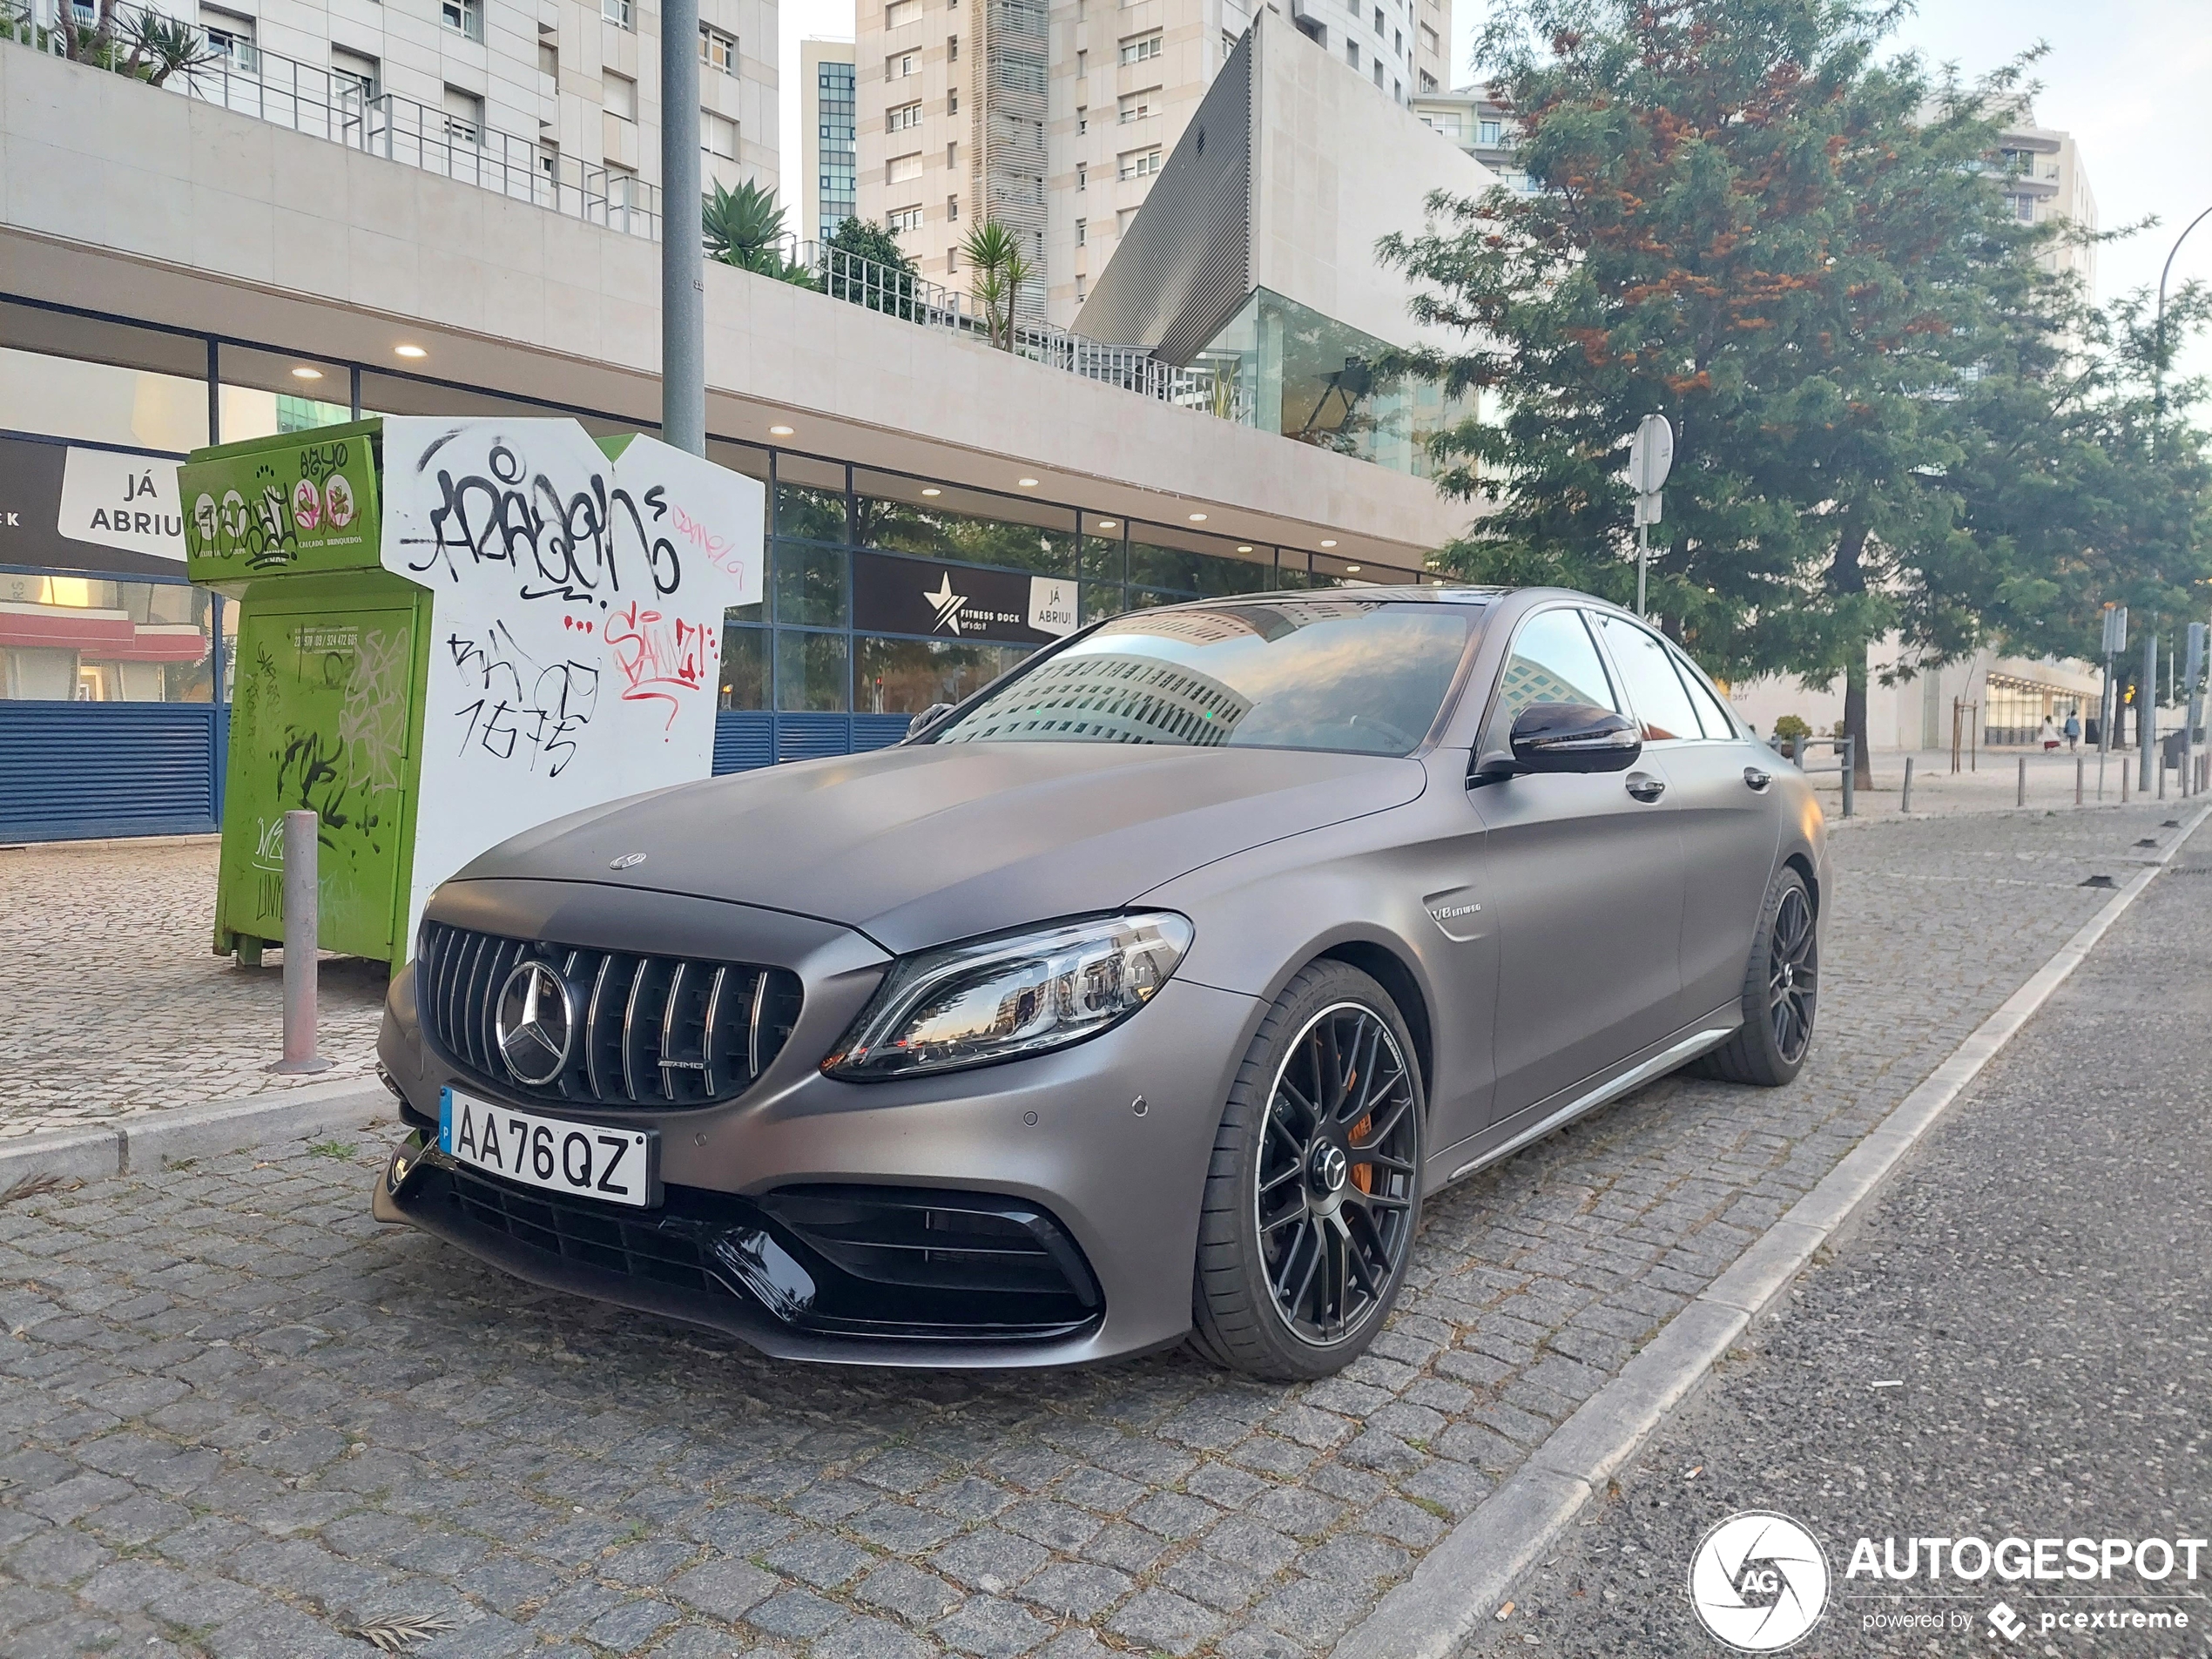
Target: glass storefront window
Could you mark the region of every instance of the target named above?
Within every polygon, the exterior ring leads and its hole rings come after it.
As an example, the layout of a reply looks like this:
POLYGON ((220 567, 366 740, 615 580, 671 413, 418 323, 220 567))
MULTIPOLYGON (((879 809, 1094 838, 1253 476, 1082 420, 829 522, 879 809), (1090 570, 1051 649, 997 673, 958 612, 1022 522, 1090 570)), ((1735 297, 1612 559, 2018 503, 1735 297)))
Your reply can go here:
POLYGON ((782 711, 844 711, 847 706, 847 637, 844 635, 779 630, 776 634, 777 708, 782 711))
POLYGON ((1118 583, 1110 584, 1085 583, 1081 587, 1082 620, 1086 624, 1120 613, 1125 607, 1124 590, 1118 583))
POLYGON ((775 618, 779 624, 839 627, 846 622, 847 555, 841 550, 792 543, 778 543, 772 548, 775 618))
POLYGON ((854 544, 1048 575, 1069 575, 1074 570, 1076 514, 1070 509, 899 475, 855 469, 854 544))
POLYGON ((56 437, 182 454, 207 442, 206 343, 204 340, 0 300, 0 428, 56 437))
POLYGON ((847 523, 845 467, 839 463, 825 462, 801 456, 779 455, 776 469, 775 530, 778 535, 826 543, 843 543, 846 537, 847 523))
POLYGON ((860 636, 856 638, 855 705, 859 713, 916 714, 936 704, 960 702, 1012 667, 1028 653, 1020 646, 860 636))
MULTIPOLYGON (((725 624, 722 644, 718 707, 726 710, 764 710, 769 707, 769 633, 764 629, 725 624)), ((726 612, 727 618, 738 618, 738 609, 726 612)), ((745 610, 755 610, 759 607, 744 607, 745 610)))
POLYGON ((1124 563, 1124 542, 1120 536, 1087 534, 1082 538, 1080 575, 1084 581, 1118 583, 1127 579, 1124 563))
POLYGON ((213 597, 187 585, 67 575, 0 571, 0 699, 98 702, 209 702, 212 693, 210 639, 213 597))
POLYGON ((1237 554, 1233 543, 1201 534, 1144 523, 1132 528, 1128 552, 1130 582, 1156 589, 1196 597, 1216 597, 1265 590, 1273 585, 1273 555, 1271 548, 1256 548, 1251 554, 1237 554))

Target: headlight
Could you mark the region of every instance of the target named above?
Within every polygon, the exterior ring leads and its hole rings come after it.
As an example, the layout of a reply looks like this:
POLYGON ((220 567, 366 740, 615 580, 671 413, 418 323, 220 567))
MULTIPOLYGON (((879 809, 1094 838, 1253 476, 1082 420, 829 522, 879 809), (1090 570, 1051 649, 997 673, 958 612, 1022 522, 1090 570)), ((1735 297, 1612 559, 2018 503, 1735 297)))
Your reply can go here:
POLYGON ((1061 1048, 1101 1034, 1144 1005, 1167 980, 1189 948, 1195 931, 1188 919, 1170 912, 1099 918, 923 953, 896 961, 880 988, 822 1068, 828 1074, 853 1082, 974 1067, 1061 1048))

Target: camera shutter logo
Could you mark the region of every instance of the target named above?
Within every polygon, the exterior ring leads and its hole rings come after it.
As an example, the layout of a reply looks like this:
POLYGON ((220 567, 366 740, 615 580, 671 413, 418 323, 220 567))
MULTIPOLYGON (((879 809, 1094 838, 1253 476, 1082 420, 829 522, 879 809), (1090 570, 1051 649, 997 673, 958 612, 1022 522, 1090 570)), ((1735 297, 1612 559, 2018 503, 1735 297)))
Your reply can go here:
POLYGON ((559 1075, 570 1055, 573 1022, 567 986, 547 963, 535 959, 518 963, 509 974, 500 992, 494 1023, 497 1045, 507 1069, 518 1082, 536 1087, 549 1082, 559 1075))
POLYGON ((1766 1512, 1746 1512, 1725 1519, 1705 1534, 1692 1559, 1688 1586, 1692 1606, 1710 1634, 1726 1645, 1749 1654, 1777 1652, 1797 1642, 1817 1625, 1828 1600, 1830 1575, 1824 1552, 1809 1532, 1786 1517, 1766 1512))

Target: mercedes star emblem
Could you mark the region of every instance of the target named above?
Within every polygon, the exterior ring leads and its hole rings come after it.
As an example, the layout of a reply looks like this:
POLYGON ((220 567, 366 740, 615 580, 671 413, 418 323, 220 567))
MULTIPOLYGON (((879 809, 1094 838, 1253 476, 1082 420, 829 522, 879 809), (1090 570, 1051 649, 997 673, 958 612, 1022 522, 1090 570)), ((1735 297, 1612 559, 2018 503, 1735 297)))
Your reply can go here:
POLYGON ((574 1024, 567 986, 546 962, 534 959, 517 963, 502 986, 493 1022, 498 1048, 509 1073, 520 1082, 533 1086, 547 1084, 558 1076, 569 1056, 574 1024))
POLYGON ((643 852, 624 854, 610 860, 608 867, 610 870, 618 872, 633 868, 645 862, 648 855, 643 852))

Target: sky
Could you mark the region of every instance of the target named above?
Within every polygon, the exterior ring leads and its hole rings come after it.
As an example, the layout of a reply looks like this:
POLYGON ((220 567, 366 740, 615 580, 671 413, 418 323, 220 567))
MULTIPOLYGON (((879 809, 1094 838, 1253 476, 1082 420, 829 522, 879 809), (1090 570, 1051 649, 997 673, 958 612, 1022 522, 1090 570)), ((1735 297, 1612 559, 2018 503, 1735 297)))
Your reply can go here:
MULTIPOLYGON (((2159 225, 2099 250, 2099 298, 2154 287, 2174 239, 2195 214, 2212 206, 2212 120, 2203 89, 2212 84, 2212 7, 2204 0, 1923 0, 1897 37, 1898 47, 1917 50, 1934 63, 1954 62, 1969 78, 2041 42, 2051 49, 2035 71, 2042 87, 2034 100, 2038 123, 2075 136, 2105 230, 2156 218, 2159 225)), ((781 0, 783 199, 796 205, 799 185, 799 40, 808 35, 852 38, 853 0, 781 0)), ((2195 278, 2212 283, 2212 219, 2188 238, 2173 266, 2172 282, 2195 278)), ((1478 0, 1458 0, 1453 45, 1461 82, 1473 78, 1469 62, 1474 36, 1485 8, 1478 0)), ((2181 371, 2212 374, 2212 342, 2202 342, 2178 364, 2181 371)))

